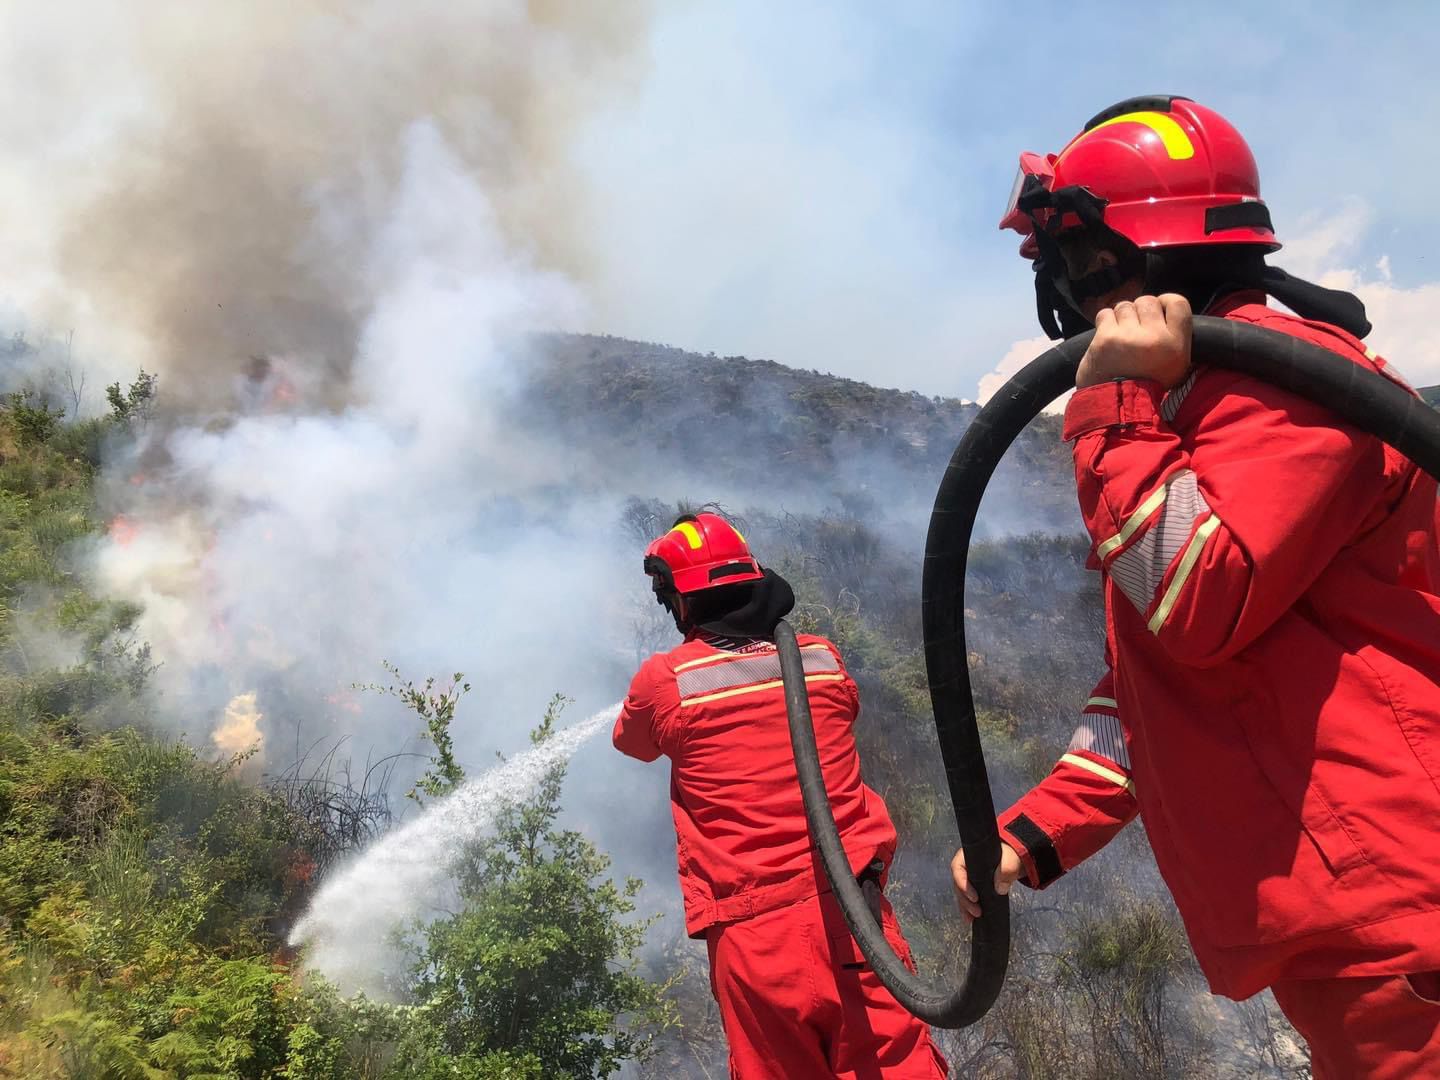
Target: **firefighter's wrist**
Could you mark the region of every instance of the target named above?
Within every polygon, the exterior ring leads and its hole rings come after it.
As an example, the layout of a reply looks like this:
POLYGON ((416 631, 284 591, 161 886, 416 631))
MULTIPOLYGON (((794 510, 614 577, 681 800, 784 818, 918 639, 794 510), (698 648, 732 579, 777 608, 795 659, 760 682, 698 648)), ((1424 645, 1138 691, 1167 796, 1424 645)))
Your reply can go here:
POLYGON ((1032 889, 1043 889, 1064 873, 1058 854, 1049 836, 1025 813, 1008 813, 1000 822, 1000 840, 1014 849, 1022 864, 1023 873, 1019 880, 1032 889))
POLYGON ((1034 861, 1027 849, 1017 840, 1002 831, 1001 835, 1003 844, 1013 849, 1021 863, 1021 872, 1017 880, 1033 890, 1037 885, 1038 877, 1034 861))
POLYGON ((1065 408, 1062 438, 1069 442, 1097 429, 1127 426, 1152 426, 1158 422, 1160 415, 1160 404, 1165 392, 1164 387, 1154 379, 1116 378, 1093 384, 1075 392, 1065 408))

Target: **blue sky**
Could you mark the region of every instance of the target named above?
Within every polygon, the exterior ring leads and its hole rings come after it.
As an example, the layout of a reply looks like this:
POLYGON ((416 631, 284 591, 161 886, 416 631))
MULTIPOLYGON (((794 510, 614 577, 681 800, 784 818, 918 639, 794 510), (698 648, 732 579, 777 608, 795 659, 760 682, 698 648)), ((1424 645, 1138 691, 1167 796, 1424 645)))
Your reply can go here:
POLYGON ((1433 70, 1440 39, 1440 6, 1418 3, 1364 4, 846 4, 740 2, 667 6, 653 24, 648 68, 631 93, 598 115, 575 153, 594 183, 595 240, 602 252, 592 292, 594 328, 722 354, 742 353, 922 391, 973 397, 978 382, 1016 342, 1036 337, 1028 268, 1015 252, 1018 237, 995 229, 1021 150, 1057 150, 1092 113, 1139 93, 1182 93, 1222 111, 1248 136, 1278 232, 1291 245, 1273 261, 1311 274, 1327 271, 1368 287, 1397 327, 1376 330, 1408 354, 1392 357, 1423 381, 1440 381, 1440 337, 1426 336, 1431 285, 1440 280, 1433 252, 1440 237, 1440 204, 1431 194, 1440 156, 1433 134, 1440 113, 1440 82, 1433 70))

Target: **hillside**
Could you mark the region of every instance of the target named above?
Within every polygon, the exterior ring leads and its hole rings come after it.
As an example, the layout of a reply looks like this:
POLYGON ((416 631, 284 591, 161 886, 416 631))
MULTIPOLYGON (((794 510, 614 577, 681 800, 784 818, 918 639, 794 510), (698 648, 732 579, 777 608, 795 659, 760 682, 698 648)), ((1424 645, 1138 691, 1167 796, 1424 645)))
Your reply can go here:
MULTIPOLYGON (((552 427, 566 442, 578 446, 609 475, 629 477, 637 486, 681 475, 703 482, 724 482, 726 494, 760 491, 804 499, 811 506, 838 501, 880 501, 889 512, 905 511, 907 518, 928 511, 949 457, 979 406, 950 398, 931 397, 743 357, 720 357, 606 336, 552 335, 541 339, 541 358, 522 392, 523 407, 538 425, 552 427)), ((1025 507, 1028 527, 1078 528, 1073 492, 1066 487, 1070 455, 1059 438, 1059 417, 1040 417, 1012 448, 996 480, 995 488, 1025 507)))
MULTIPOLYGON (((627 478, 638 494, 651 484, 681 475, 694 482, 690 495, 719 482, 727 495, 758 491, 808 496, 810 505, 875 503, 912 521, 927 510, 951 453, 980 406, 952 398, 932 397, 747 357, 694 353, 662 345, 596 335, 548 335, 542 338, 539 359, 520 392, 521 406, 535 424, 552 429, 602 474, 598 486, 613 486, 615 476, 627 478)), ((1024 510, 1002 515, 1006 531, 1037 529, 1068 531, 1078 528, 1068 450, 1060 438, 1060 417, 1042 415, 1015 442, 991 485, 993 499, 1024 510)), ((1423 398, 1440 408, 1440 386, 1420 390, 1423 398)))

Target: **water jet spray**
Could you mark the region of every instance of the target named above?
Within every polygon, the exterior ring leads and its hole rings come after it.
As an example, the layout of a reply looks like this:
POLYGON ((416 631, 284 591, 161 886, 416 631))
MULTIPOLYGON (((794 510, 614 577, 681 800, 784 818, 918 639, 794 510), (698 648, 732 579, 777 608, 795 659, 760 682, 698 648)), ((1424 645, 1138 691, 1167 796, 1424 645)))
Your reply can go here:
POLYGON ((465 783, 409 821, 380 838, 325 881, 290 934, 289 945, 306 947, 308 962, 337 982, 378 988, 391 931, 434 910, 458 858, 468 842, 480 835, 504 809, 530 796, 549 771, 567 762, 583 744, 616 721, 620 706, 618 702, 573 725, 465 783))

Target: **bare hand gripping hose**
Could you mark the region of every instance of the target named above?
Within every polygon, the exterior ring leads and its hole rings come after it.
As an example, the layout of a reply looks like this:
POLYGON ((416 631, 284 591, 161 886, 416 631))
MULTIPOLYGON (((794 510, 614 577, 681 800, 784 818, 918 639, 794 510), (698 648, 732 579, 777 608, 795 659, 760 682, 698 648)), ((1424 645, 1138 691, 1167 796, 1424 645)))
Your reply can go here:
MULTIPOLYGON (((934 985, 910 972, 890 947, 869 908, 840 842, 819 761, 802 664, 793 629, 783 620, 776 629, 793 748, 811 835, 851 932, 869 964, 900 1003, 925 1022, 949 1028, 968 1026, 983 1017, 1000 993, 1009 956, 1009 901, 992 890, 1000 845, 993 802, 975 718, 963 626, 965 565, 980 498, 1002 455, 1027 424, 1074 383, 1076 369, 1093 335, 1093 330, 1049 349, 1009 381, 976 416, 955 450, 935 499, 926 546, 922 591, 922 617, 928 677, 939 742, 962 846, 984 915, 973 924, 970 966, 960 988, 934 985)), ((1252 375, 1331 409, 1339 418, 1391 445, 1433 476, 1440 477, 1440 414, 1389 380, 1336 353, 1297 338, 1231 320, 1198 316, 1194 321, 1193 351, 1199 361, 1252 375)))

